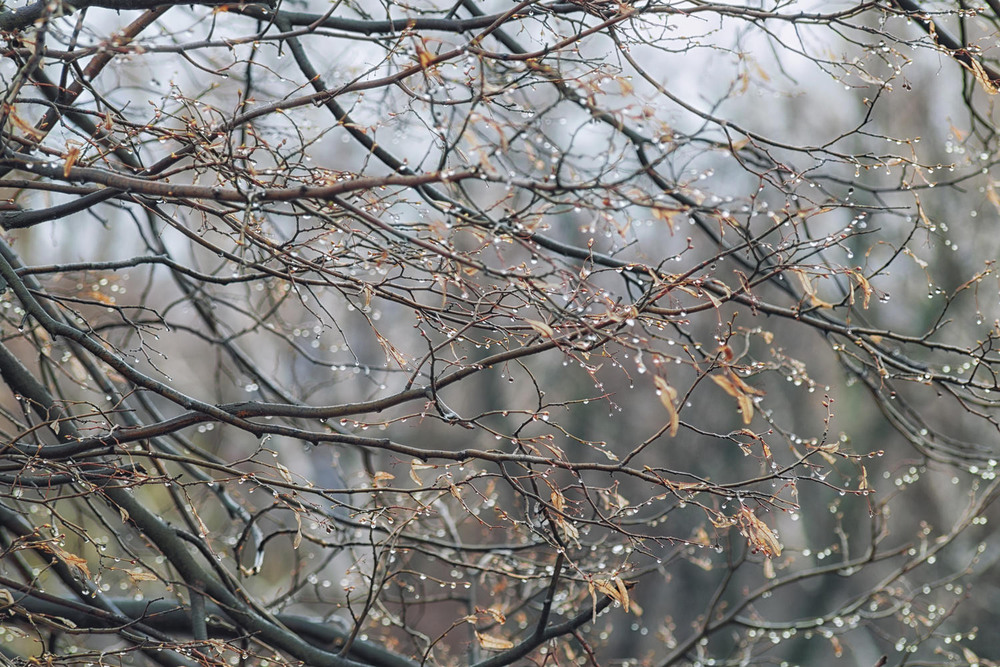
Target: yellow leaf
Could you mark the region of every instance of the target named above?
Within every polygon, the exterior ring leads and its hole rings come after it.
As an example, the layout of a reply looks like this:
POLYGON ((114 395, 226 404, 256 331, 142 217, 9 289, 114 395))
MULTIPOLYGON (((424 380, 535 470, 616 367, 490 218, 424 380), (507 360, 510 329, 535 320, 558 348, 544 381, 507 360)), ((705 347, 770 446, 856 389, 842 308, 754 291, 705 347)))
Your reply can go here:
POLYGON ((418 46, 418 53, 419 61, 421 68, 425 69, 433 63, 435 55, 422 46, 418 46))
POLYGON ((476 630, 475 634, 482 648, 486 650, 497 651, 501 651, 510 649, 514 647, 514 643, 506 639, 480 633, 476 630))
POLYGON ((133 570, 127 570, 126 574, 131 578, 133 582, 148 581, 155 581, 159 578, 154 574, 142 570, 137 569, 133 570))
POLYGON ((71 170, 73 166, 79 157, 80 153, 80 149, 76 147, 71 147, 66 154, 66 159, 63 170, 64 178, 68 178, 71 170))

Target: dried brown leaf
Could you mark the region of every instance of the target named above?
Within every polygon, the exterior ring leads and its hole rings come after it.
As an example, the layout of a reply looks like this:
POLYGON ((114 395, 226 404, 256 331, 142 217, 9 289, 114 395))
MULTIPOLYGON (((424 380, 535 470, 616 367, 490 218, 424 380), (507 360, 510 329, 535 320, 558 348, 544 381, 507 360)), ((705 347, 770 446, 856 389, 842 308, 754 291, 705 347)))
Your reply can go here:
POLYGON ((157 581, 158 577, 154 574, 140 569, 135 569, 133 570, 127 570, 126 573, 134 583, 144 581, 157 581))
POLYGON ((789 269, 797 278, 803 290, 809 298, 810 305, 820 308, 833 308, 834 305, 819 298, 812 278, 804 271, 800 269, 789 269))
POLYGON ((546 323, 536 320, 526 319, 524 321, 536 332, 546 338, 552 338, 556 332, 546 323))
POLYGON ((393 474, 383 471, 376 471, 372 477, 374 486, 381 486, 386 483, 396 478, 393 474))
POLYGON ((486 650, 495 651, 503 651, 513 648, 514 644, 512 641, 502 638, 484 634, 477 631, 475 633, 481 647, 486 650))
POLYGON ((293 483, 293 480, 289 470, 287 467, 280 463, 276 463, 276 466, 282 478, 286 483, 291 484, 293 483))
POLYGON ((668 434, 672 437, 676 436, 679 426, 679 414, 675 403, 677 396, 677 391, 673 387, 669 385, 665 379, 659 376, 654 376, 654 383, 658 390, 660 400, 668 412, 669 425, 668 434))
POLYGON ((977 59, 971 57, 966 61, 962 61, 965 66, 973 75, 976 80, 989 95, 995 95, 999 92, 997 86, 983 66, 977 59))
POLYGON ((765 523, 755 515, 751 508, 741 507, 736 518, 737 526, 754 551, 758 551, 769 557, 775 557, 780 556, 782 549, 777 537, 765 523))

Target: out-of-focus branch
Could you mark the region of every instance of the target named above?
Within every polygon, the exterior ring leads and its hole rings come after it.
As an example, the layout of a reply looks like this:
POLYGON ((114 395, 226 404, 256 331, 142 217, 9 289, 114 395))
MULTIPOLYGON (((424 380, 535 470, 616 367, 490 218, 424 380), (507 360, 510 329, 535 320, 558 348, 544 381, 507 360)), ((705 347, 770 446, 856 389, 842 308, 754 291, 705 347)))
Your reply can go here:
MULTIPOLYGON (((971 53, 967 46, 962 44, 934 21, 930 15, 918 3, 911 0, 891 0, 892 4, 898 7, 917 23, 945 53, 973 73, 982 72, 994 87, 1000 88, 1000 73, 988 65, 983 63, 971 53)), ((997 2, 988 3, 995 13, 997 10, 997 2)))

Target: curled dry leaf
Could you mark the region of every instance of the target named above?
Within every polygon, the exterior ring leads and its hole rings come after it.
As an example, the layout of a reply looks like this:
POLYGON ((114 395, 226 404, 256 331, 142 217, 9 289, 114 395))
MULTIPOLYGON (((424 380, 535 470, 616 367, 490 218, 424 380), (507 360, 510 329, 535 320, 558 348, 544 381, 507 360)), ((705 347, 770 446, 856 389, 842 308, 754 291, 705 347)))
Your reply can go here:
POLYGON ((839 451, 840 443, 835 441, 821 445, 807 445, 811 449, 817 450, 827 463, 831 465, 835 464, 838 459, 834 454, 839 451))
POLYGON ((70 147, 66 153, 63 171, 64 178, 68 178, 73 167, 80 155, 80 149, 77 147, 70 147))
POLYGON ((299 512, 294 512, 294 516, 296 521, 297 526, 292 545, 293 549, 297 550, 300 546, 303 538, 302 529, 302 520, 301 516, 299 512))
POLYGON ((751 423, 753 416, 753 396, 762 396, 766 393, 749 385, 727 368, 725 375, 711 375, 710 378, 729 395, 737 399, 738 407, 742 416, 743 424, 751 423))
POLYGON ((597 579, 592 582, 592 595, 595 590, 607 596, 619 604, 627 613, 630 609, 630 597, 625 583, 621 578, 617 576, 611 579, 597 579))
POLYGON ((973 75, 976 80, 982 87, 985 92, 990 95, 996 95, 998 91, 997 85, 983 66, 976 58, 969 57, 968 61, 961 61, 973 75))
POLYGON ((654 218, 667 223, 670 233, 673 234, 675 230, 675 218, 683 213, 683 210, 667 207, 660 205, 653 205, 650 210, 654 218))
POLYGON ((506 616, 498 607, 490 607, 485 609, 477 608, 478 613, 490 616, 495 622, 502 625, 506 622, 506 616))
POLYGON ((510 640, 477 632, 475 634, 482 648, 486 650, 497 651, 509 650, 515 646, 510 640))
POLYGON ((87 578, 89 578, 90 574, 87 562, 85 558, 72 553, 58 546, 52 545, 46 545, 45 549, 63 561, 68 565, 74 568, 87 578))
POLYGON ((290 472, 288 468, 280 463, 276 463, 276 466, 282 478, 286 483, 290 484, 294 483, 290 472))
POLYGON ((424 463, 419 459, 414 458, 411 462, 409 472, 409 476, 417 485, 421 486, 425 485, 419 475, 419 471, 429 469, 436 469, 437 465, 424 463))
POLYGON ((834 305, 823 300, 818 297, 815 285, 813 283, 813 278, 803 270, 799 269, 790 269, 789 271, 795 275, 799 282, 803 290, 808 297, 810 305, 814 307, 830 309, 834 305))
POLYGON ((669 424, 668 433, 672 437, 677 435, 679 424, 679 415, 675 403, 677 396, 677 391, 667 383, 665 379, 659 376, 654 376, 654 383, 659 391, 659 398, 668 411, 669 424))
POLYGON ((561 511, 565 508, 565 498, 561 492, 557 489, 553 489, 550 494, 550 499, 554 508, 561 511))
POLYGON ((736 524, 742 535, 746 538, 752 549, 769 557, 775 557, 780 556, 782 549, 777 537, 765 523, 755 515, 751 508, 741 507, 736 517, 736 524))
POLYGON ((393 474, 383 471, 378 471, 372 476, 373 484, 376 486, 381 486, 396 478, 393 474))
MULTIPOLYGON (((870 299, 873 293, 873 288, 868 280, 861 271, 855 271, 852 274, 862 292, 862 306, 864 309, 868 309, 870 304, 870 299)), ((851 293, 851 298, 853 302, 854 291, 852 288, 851 293)))
POLYGON ((556 515, 554 518, 556 524, 559 529, 563 539, 578 545, 579 543, 579 531, 572 522, 563 518, 562 516, 556 515))
POLYGON ((546 338, 552 338, 555 333, 554 329, 546 323, 537 320, 529 319, 523 320, 536 332, 546 338))

